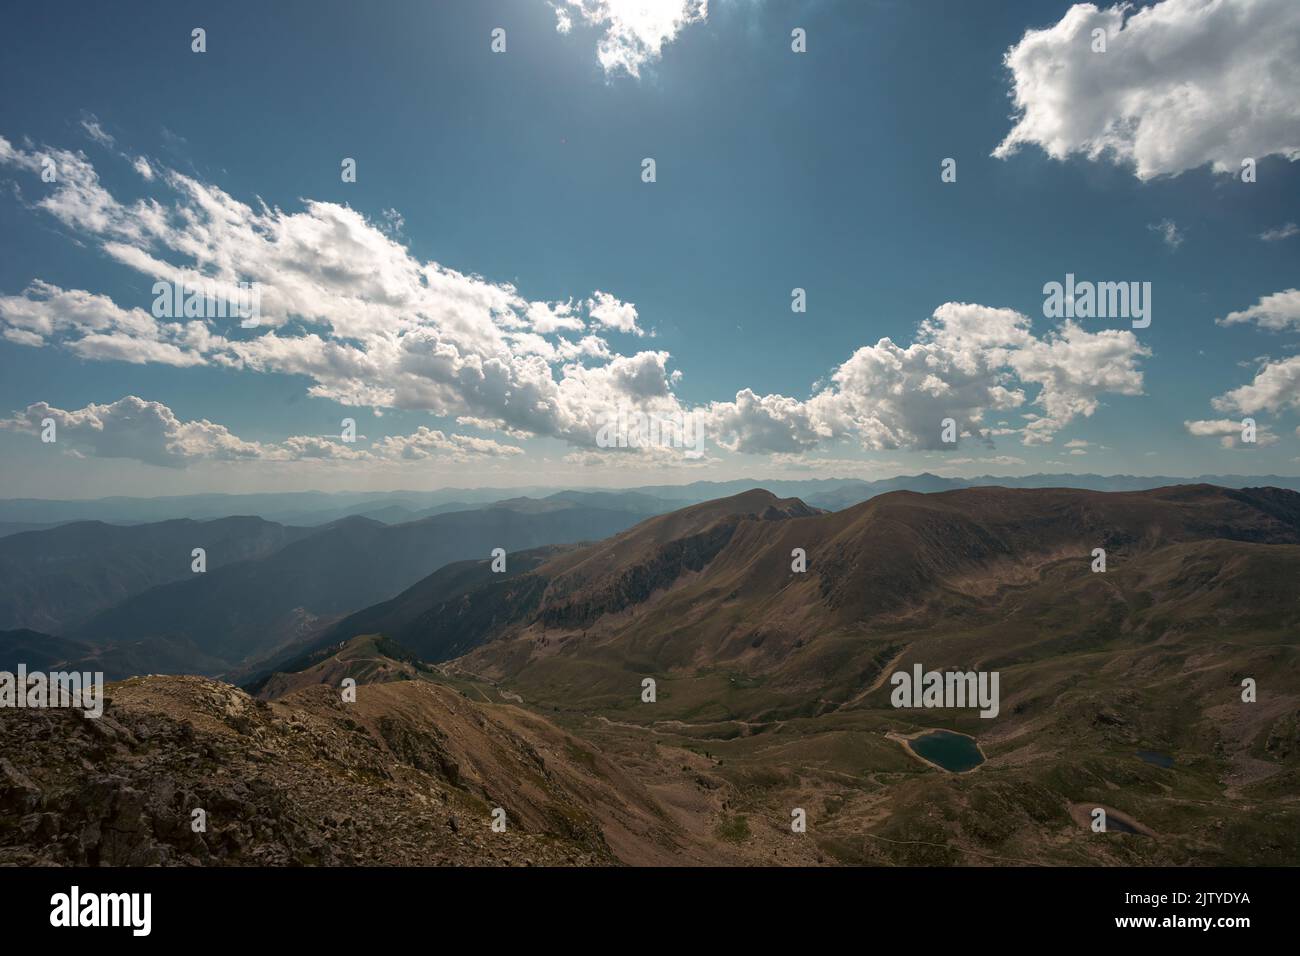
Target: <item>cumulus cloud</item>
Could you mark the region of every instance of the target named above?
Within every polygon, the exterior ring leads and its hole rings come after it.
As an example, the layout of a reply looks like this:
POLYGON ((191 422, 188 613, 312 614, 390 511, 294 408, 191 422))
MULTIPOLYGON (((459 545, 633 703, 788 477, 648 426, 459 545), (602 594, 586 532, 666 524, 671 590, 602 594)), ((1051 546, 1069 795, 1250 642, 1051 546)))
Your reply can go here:
POLYGON ((1024 413, 1027 423, 1020 431, 1023 444, 1050 443, 1058 430, 1078 416, 1092 416, 1105 393, 1138 395, 1144 384, 1138 361, 1150 354, 1129 330, 1105 330, 1092 333, 1070 321, 1040 339, 1032 334, 1028 317, 1011 310, 964 303, 945 303, 921 324, 915 343, 903 348, 887 338, 858 350, 831 374, 829 385, 805 401, 778 395, 761 396, 746 388, 731 402, 713 403, 709 408, 718 444, 735 451, 796 453, 832 439, 852 438, 868 449, 943 449, 941 421, 952 418, 960 434, 992 443, 991 429, 984 426, 984 414, 1035 405, 1042 410, 1024 413), (1037 385, 1032 400, 1025 392, 1037 385))
POLYGON ((813 448, 825 439, 835 437, 835 432, 829 424, 819 421, 814 403, 778 395, 761 396, 747 388, 737 393, 734 402, 715 403, 710 407, 711 427, 716 442, 729 450, 742 452, 794 454, 813 448))
POLYGON ((564 35, 571 32, 575 18, 604 31, 597 45, 597 57, 607 76, 621 71, 638 78, 643 66, 660 58, 664 46, 672 42, 687 25, 708 20, 708 0, 559 0, 554 6, 557 18, 557 30, 564 35))
POLYGON ((1289 0, 1165 0, 1135 12, 1129 3, 1101 9, 1091 3, 1075 4, 1050 28, 1028 31, 1005 55, 1016 112, 1014 126, 992 155, 1005 159, 1025 144, 1037 145, 1056 160, 1075 154, 1131 165, 1140 180, 1175 174, 1207 164, 1220 173, 1239 170, 1242 159, 1276 155, 1300 160, 1300 4, 1289 0), (1106 52, 1093 52, 1093 30, 1105 31, 1106 52))
POLYGON ((196 459, 246 459, 262 457, 265 453, 264 446, 239 439, 223 426, 204 419, 186 422, 179 420, 167 406, 133 396, 127 396, 109 404, 90 404, 81 409, 68 411, 54 407, 44 402, 35 403, 8 419, 0 419, 0 429, 39 434, 47 418, 55 423, 55 444, 79 456, 133 459, 164 467, 182 467, 196 459))
MULTIPOLYGON (((1149 353, 1129 330, 1088 331, 1072 321, 1035 336, 1028 317, 1012 310, 947 302, 921 323, 911 345, 885 338, 852 353, 808 399, 741 389, 733 399, 690 409, 675 394, 681 376, 666 350, 617 352, 599 332, 642 336, 637 306, 601 289, 582 299, 530 302, 511 285, 415 258, 390 230, 346 206, 306 199, 298 212, 244 203, 215 187, 161 166, 155 169, 156 188, 170 190, 167 204, 151 198, 126 207, 101 187, 93 168, 80 155, 60 154, 73 171, 50 196, 44 210, 99 246, 110 259, 151 279, 231 288, 253 282, 261 289, 259 325, 249 330, 230 320, 160 317, 89 291, 64 289, 37 279, 20 295, 0 296, 0 334, 19 345, 60 347, 89 359, 218 366, 234 371, 296 375, 308 381, 308 394, 349 406, 423 411, 513 436, 533 435, 560 439, 577 448, 597 449, 599 433, 620 407, 659 417, 701 413, 718 445, 739 452, 795 454, 848 439, 868 449, 940 448, 940 422, 951 416, 962 435, 991 445, 995 437, 1018 435, 1027 444, 1050 442, 1065 423, 1092 415, 1106 394, 1141 395, 1140 360, 1149 353), (1008 424, 1013 411, 1023 424, 1008 424)), ((372 453, 410 459, 432 450, 463 454, 475 447, 467 438, 432 431, 415 439, 378 445, 372 453)), ((0 165, 38 171, 41 153, 0 140, 0 165)), ((305 441, 269 448, 267 455, 345 457, 349 452, 305 441)), ((482 445, 478 453, 513 455, 482 445)))
MULTIPOLYGON (((1211 404, 1216 411, 1229 414, 1253 415, 1263 412, 1275 413, 1290 408, 1300 408, 1300 355, 1278 360, 1261 357, 1253 380, 1249 383, 1228 391, 1212 399, 1211 404)), ((1232 312, 1216 321, 1223 326, 1251 324, 1273 332, 1300 330, 1300 290, 1289 289, 1261 297, 1257 303, 1245 309, 1232 312)), ((1271 435, 1265 441, 1265 430, 1261 425, 1259 444, 1270 444, 1277 439, 1271 435)), ((1213 424, 1224 425, 1223 421, 1192 423, 1206 428, 1213 424)), ((1210 434, 1203 430, 1192 434, 1210 434)), ((1231 440, 1225 439, 1225 445, 1231 445, 1231 440)))
POLYGON ((504 458, 523 454, 523 448, 503 444, 487 439, 455 434, 447 435, 440 431, 421 426, 415 433, 404 436, 389 436, 376 443, 373 450, 376 457, 410 461, 419 461, 435 458, 459 461, 488 457, 504 458))
POLYGON ((588 315, 602 326, 626 333, 642 335, 643 331, 637 325, 638 314, 634 305, 622 302, 612 295, 597 290, 587 304, 588 315))
POLYGON ((528 305, 527 317, 534 332, 544 335, 562 331, 582 331, 585 327, 585 323, 575 311, 573 300, 563 302, 533 302, 528 305))
POLYGON ((125 361, 136 364, 157 363, 182 367, 203 364, 207 361, 204 353, 225 344, 225 340, 211 334, 206 325, 200 321, 161 323, 141 308, 123 309, 106 296, 93 294, 82 290, 66 290, 36 279, 21 295, 0 296, 0 334, 9 341, 30 346, 61 344, 75 354, 88 359, 125 361))
POLYGON ((1266 362, 1256 374, 1252 382, 1218 396, 1212 400, 1213 407, 1220 412, 1236 412, 1249 415, 1264 411, 1275 412, 1283 409, 1300 407, 1300 356, 1293 356, 1282 360, 1266 362))
POLYGON ((77 410, 64 410, 40 401, 0 422, 0 430, 39 435, 48 419, 55 423, 55 445, 75 456, 130 459, 162 467, 181 468, 199 460, 324 461, 420 461, 434 458, 452 463, 520 455, 524 449, 481 438, 456 434, 450 435, 421 426, 414 434, 384 437, 365 450, 336 436, 291 436, 280 442, 245 441, 232 433, 227 427, 204 419, 182 422, 167 405, 133 396, 127 396, 108 404, 91 404, 77 410))
MULTIPOLYGON (((1251 443, 1243 442, 1241 438, 1243 430, 1242 422, 1228 419, 1187 421, 1184 424, 1189 434, 1199 437, 1219 437, 1221 446, 1225 448, 1242 447, 1251 447, 1251 443)), ((1263 448, 1278 442, 1278 437, 1265 425, 1256 425, 1256 440, 1253 444, 1263 448)))
POLYGON ((311 460, 344 461, 370 460, 374 457, 372 453, 366 450, 356 448, 354 444, 343 442, 340 438, 332 436, 292 436, 277 444, 263 447, 265 452, 260 457, 270 460, 311 460))
POLYGON ((1277 331, 1292 329, 1300 330, 1300 289, 1288 289, 1261 298, 1256 304, 1243 310, 1232 312, 1217 321, 1222 326, 1253 323, 1262 328, 1277 331))
MULTIPOLYGON (((54 150, 61 173, 57 187, 37 206, 80 234, 98 241, 109 258, 150 278, 194 285, 256 283, 261 291, 259 328, 247 334, 230 323, 157 319, 139 308, 121 308, 105 297, 35 281, 25 293, 0 300, 0 333, 21 345, 57 345, 88 358, 217 365, 255 371, 301 375, 311 379, 310 394, 354 406, 406 408, 503 422, 506 427, 590 444, 600 409, 649 394, 666 395, 671 383, 664 352, 615 355, 601 336, 591 334, 573 302, 529 302, 512 286, 414 258, 392 234, 393 216, 378 226, 347 206, 310 201, 298 212, 245 204, 219 189, 172 170, 156 169, 159 186, 170 190, 170 205, 151 199, 124 206, 103 188, 92 165, 78 154, 54 150)), ((598 327, 639 334, 636 306, 599 290, 587 302, 588 319, 598 327)), ((0 137, 0 164, 39 173, 44 152, 17 147, 0 137)))

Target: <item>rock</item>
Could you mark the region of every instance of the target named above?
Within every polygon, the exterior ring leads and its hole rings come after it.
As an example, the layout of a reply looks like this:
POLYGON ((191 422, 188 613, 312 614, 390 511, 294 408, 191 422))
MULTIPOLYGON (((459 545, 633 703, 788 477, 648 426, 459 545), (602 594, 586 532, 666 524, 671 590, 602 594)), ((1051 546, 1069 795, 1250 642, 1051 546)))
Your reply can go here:
POLYGON ((18 816, 33 811, 40 805, 42 798, 41 790, 26 776, 22 773, 7 759, 0 758, 0 810, 6 815, 18 816))

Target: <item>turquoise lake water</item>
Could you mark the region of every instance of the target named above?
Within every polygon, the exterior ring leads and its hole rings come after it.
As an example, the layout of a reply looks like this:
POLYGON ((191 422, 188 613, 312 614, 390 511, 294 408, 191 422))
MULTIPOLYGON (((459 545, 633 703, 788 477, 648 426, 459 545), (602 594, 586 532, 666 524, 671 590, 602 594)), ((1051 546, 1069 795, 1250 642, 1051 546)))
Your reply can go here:
POLYGON ((970 770, 984 763, 984 758, 973 738, 944 730, 934 730, 910 741, 910 745, 915 753, 951 772, 962 772, 970 770))

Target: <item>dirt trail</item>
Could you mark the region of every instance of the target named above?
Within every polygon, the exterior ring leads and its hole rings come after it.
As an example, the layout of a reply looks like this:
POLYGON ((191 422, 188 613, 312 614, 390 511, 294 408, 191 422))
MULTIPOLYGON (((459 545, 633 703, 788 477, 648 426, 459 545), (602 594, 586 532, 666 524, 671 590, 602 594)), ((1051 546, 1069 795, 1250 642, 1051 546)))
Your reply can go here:
POLYGON ((871 684, 849 700, 839 705, 836 710, 857 705, 867 696, 881 687, 889 677, 893 669, 910 650, 910 645, 901 650, 882 667, 876 678, 871 684))

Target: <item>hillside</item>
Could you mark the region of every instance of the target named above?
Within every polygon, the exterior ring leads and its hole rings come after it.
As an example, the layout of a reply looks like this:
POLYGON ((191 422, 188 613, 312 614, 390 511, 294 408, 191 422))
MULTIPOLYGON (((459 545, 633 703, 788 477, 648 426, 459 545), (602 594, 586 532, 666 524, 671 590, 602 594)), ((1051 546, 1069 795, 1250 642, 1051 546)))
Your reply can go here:
POLYGON ((574 599, 621 604, 647 594, 661 582, 703 567, 744 520, 772 522, 818 513, 794 499, 784 501, 759 490, 713 502, 708 502, 645 520, 629 530, 584 548, 540 549, 509 555, 506 573, 493 574, 486 560, 451 565, 420 581, 394 599, 353 614, 330 629, 313 646, 327 645, 362 633, 377 632, 392 638, 426 660, 439 661, 455 657, 547 608, 554 614, 562 591, 574 599))
POLYGON ((421 661, 394 641, 375 635, 362 635, 346 641, 340 641, 290 661, 243 689, 263 700, 273 700, 312 685, 342 686, 342 681, 350 678, 360 684, 375 684, 403 680, 419 680, 440 674, 435 668, 421 661))
POLYGON ((133 526, 116 526, 97 521, 78 521, 46 530, 21 532, 0 538, 0 577, 5 583, 0 593, 0 629, 28 628, 59 634, 84 622, 87 617, 154 587, 191 576, 192 549, 204 548, 210 570, 240 561, 264 557, 290 543, 309 536, 314 529, 288 527, 253 517, 230 517, 207 521, 183 519, 133 526))
MULTIPOLYGON (((1300 859, 1300 591, 1300 493, 1268 488, 1232 490, 1197 484, 1137 492, 988 488, 888 493, 833 514, 756 489, 649 518, 602 540, 512 551, 502 575, 482 555, 445 565, 390 598, 349 614, 282 653, 248 687, 261 699, 197 678, 130 680, 113 688, 108 731, 0 713, 6 754, 69 746, 114 781, 103 792, 136 792, 127 822, 110 806, 93 811, 112 827, 86 830, 84 787, 53 764, 21 757, 1 766, 0 805, 15 822, 0 834, 13 859, 132 860, 322 862, 495 861, 939 865, 1292 865, 1300 859), (889 675, 916 667, 1000 674, 997 715, 985 720, 974 709, 893 707, 889 675), (152 794, 161 767, 196 794, 239 779, 237 838, 198 846, 174 830, 175 795, 152 794), (430 793, 480 820, 491 800, 519 802, 519 845, 468 840, 424 817, 430 793), (968 736, 980 758, 959 774, 920 758, 916 741, 937 728, 968 736), (390 816, 394 843, 336 855, 332 831, 342 813, 368 840, 390 816), (129 847, 78 851, 67 833, 129 833, 129 847), (1092 833, 1088 814, 1100 805, 1116 824, 1110 833, 1092 833), (338 701, 345 677, 362 685, 356 706, 338 701), (789 831, 792 807, 807 813, 807 835, 789 831), (1106 571, 1093 572, 1093 548, 1106 549, 1106 571), (1243 679, 1256 683, 1257 701, 1242 701, 1243 679), (806 571, 791 568, 793 549, 806 553, 806 571), (642 699, 644 679, 655 680, 655 700, 642 699)), ((385 526, 350 518, 342 530, 370 536, 385 526)), ((546 509, 511 520, 550 520, 569 511, 546 509)), ((39 649, 40 635, 21 634, 13 646, 39 649)))
POLYGON ((873 672, 871 634, 895 643, 906 632, 930 641, 936 632, 1015 619, 1017 632, 1024 629, 1027 608, 1051 626, 1051 636, 1003 636, 1025 654, 1038 641, 1060 646, 1072 631, 1084 637, 1109 620, 1129 632, 1157 636, 1172 611, 1184 620, 1196 611, 1191 595, 1210 586, 1234 625, 1265 624, 1281 630, 1300 619, 1300 604, 1272 570, 1280 559, 1284 569, 1300 541, 1300 494, 1267 489, 1231 491, 1201 485, 1145 492, 1107 494, 1066 490, 970 489, 926 495, 897 491, 835 514, 812 514, 800 506, 764 516, 755 493, 724 500, 740 511, 734 521, 710 521, 714 512, 691 508, 646 522, 621 537, 555 558, 533 572, 540 597, 526 611, 501 622, 472 662, 498 678, 525 670, 534 687, 552 670, 582 657, 652 662, 659 673, 735 664, 799 695, 802 687, 831 680, 851 693, 858 675, 873 672), (1208 555, 1233 555, 1211 582, 1191 574, 1191 563, 1208 555), (1106 548, 1109 568, 1105 575, 1091 573, 1091 551, 1106 548), (807 573, 791 571, 791 552, 799 547, 807 553, 807 573), (1051 590, 1050 603, 1039 608, 1032 603, 1037 589, 1051 590))
POLYGON ((109 709, 101 720, 88 721, 73 713, 0 710, 0 865, 587 865, 616 863, 615 846, 631 862, 662 863, 675 859, 682 836, 661 818, 645 790, 587 746, 536 717, 507 706, 472 703, 448 687, 421 681, 362 685, 355 703, 342 703, 337 688, 310 686, 267 704, 220 682, 194 677, 148 677, 111 685, 109 709), (207 831, 196 834, 190 827, 195 808, 207 812, 207 831), (491 830, 494 807, 506 810, 506 832, 491 830))
POLYGON ((715 826, 727 828, 741 810, 752 823, 738 850, 768 845, 790 806, 815 805, 820 821, 816 845, 828 860, 882 863, 1097 862, 1137 864, 1300 860, 1300 810, 1293 800, 1300 780, 1300 598, 1293 586, 1300 559, 1300 494, 1279 490, 1184 486, 1133 493, 983 488, 922 495, 899 491, 831 515, 757 492, 653 518, 605 542, 569 549, 508 580, 487 580, 421 611, 415 598, 386 624, 448 674, 551 716, 617 761, 629 761, 645 785, 675 786, 679 768, 662 754, 685 750, 714 762, 710 783, 730 809, 715 809, 715 826), (887 676, 918 663, 928 668, 998 670, 1002 676, 1000 714, 990 721, 971 712, 894 709, 887 676), (949 775, 911 760, 897 739, 937 726, 975 735, 988 761, 973 774, 949 775), (1158 838, 1090 840, 1078 807, 1101 804, 1158 838), (1239 699, 1245 675, 1267 690, 1253 706, 1239 699), (792 573, 790 551, 806 549, 808 572, 792 573), (656 703, 639 699, 644 677, 658 681, 656 703), (1093 547, 1107 550, 1107 572, 1091 572, 1093 547), (1167 755, 1172 766, 1148 764, 1145 752, 1167 755))

